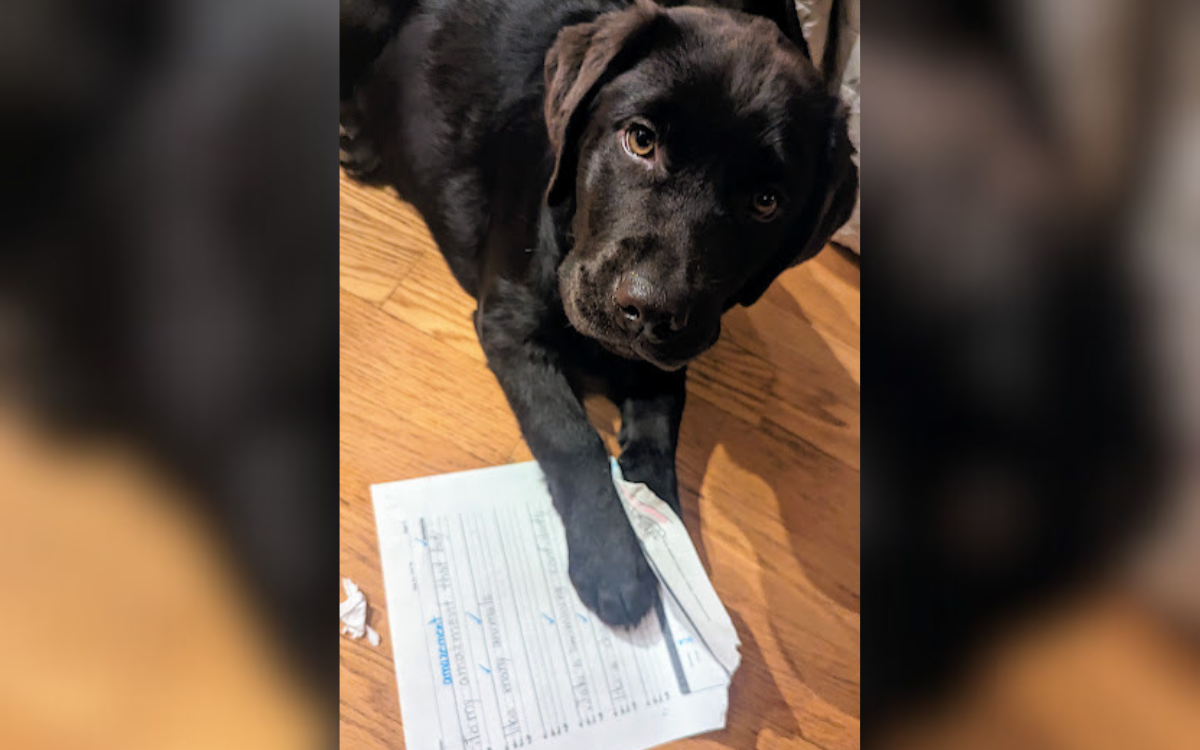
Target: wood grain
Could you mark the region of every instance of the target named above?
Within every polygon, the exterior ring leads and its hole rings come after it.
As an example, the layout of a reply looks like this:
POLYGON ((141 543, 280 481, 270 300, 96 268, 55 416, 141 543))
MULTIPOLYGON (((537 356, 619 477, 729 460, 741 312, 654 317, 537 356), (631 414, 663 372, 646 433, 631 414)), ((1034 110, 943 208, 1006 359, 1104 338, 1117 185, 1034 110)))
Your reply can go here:
MULTIPOLYGON (((743 642, 741 667, 734 678, 727 729, 669 745, 678 750, 772 748, 850 749, 859 745, 859 279, 857 261, 828 248, 814 260, 785 274, 755 307, 727 314, 722 342, 693 366, 678 458, 685 521, 743 642)), ((379 649, 343 638, 341 645, 341 747, 346 748, 404 748, 369 484, 531 459, 514 420, 483 358, 470 319, 474 302, 458 288, 415 212, 389 191, 359 186, 343 177, 341 258, 341 573, 359 583, 372 605, 370 622, 384 637, 379 649)), ((603 399, 589 399, 587 411, 614 449, 617 409, 603 399)))

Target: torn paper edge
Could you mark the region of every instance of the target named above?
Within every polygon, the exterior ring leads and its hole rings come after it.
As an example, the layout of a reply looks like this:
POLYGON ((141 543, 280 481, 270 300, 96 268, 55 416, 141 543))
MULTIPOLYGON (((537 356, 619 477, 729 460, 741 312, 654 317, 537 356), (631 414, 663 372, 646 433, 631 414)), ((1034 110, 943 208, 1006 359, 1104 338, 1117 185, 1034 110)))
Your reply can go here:
POLYGON ((702 642, 731 678, 740 664, 740 640, 728 612, 719 598, 702 564, 682 521, 672 508, 644 484, 626 480, 616 459, 610 457, 612 478, 622 500, 622 504, 650 565, 666 591, 671 596, 702 642))

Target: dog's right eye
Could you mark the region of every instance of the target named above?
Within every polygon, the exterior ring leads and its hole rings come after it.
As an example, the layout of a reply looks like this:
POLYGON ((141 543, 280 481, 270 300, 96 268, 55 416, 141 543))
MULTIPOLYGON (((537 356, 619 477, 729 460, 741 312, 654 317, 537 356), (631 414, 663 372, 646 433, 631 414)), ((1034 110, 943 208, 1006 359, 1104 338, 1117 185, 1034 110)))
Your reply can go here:
POLYGON ((770 222, 776 217, 779 206, 779 196, 774 190, 768 189, 763 189, 755 192, 751 200, 754 216, 758 221, 765 222, 770 222))
POLYGON ((628 151, 639 158, 648 159, 653 157, 657 144, 657 138, 654 132, 641 124, 633 124, 626 128, 624 142, 628 151))

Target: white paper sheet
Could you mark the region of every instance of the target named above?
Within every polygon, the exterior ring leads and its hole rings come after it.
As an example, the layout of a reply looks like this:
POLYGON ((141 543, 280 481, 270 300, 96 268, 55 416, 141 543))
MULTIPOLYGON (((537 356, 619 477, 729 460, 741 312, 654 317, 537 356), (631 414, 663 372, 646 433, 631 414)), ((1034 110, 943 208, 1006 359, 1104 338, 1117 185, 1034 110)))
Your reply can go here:
POLYGON ((634 523, 650 553, 655 572, 666 573, 661 616, 652 611, 635 630, 608 628, 581 604, 568 578, 565 534, 535 462, 373 486, 373 493, 407 750, 546 748, 550 750, 638 750, 725 726, 729 679, 737 665, 736 634, 675 514, 641 486, 618 481, 629 511, 649 519, 634 523))

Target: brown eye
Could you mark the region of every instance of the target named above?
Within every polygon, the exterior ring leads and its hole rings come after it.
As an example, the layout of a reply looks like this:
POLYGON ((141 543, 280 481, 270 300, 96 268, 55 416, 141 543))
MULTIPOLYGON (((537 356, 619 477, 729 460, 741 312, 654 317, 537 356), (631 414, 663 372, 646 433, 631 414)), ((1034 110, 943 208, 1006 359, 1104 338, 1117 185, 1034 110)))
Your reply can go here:
POLYGON ((652 157, 655 151, 657 143, 656 135, 647 127, 637 124, 632 124, 625 132, 625 145, 632 154, 644 159, 648 159, 652 157))
POLYGON ((755 218, 761 221, 769 221, 773 219, 777 213, 779 200, 777 195, 774 192, 767 190, 756 192, 753 197, 752 203, 755 214, 755 218))

